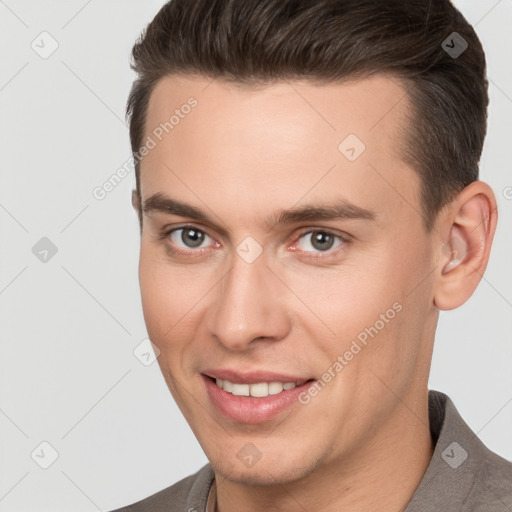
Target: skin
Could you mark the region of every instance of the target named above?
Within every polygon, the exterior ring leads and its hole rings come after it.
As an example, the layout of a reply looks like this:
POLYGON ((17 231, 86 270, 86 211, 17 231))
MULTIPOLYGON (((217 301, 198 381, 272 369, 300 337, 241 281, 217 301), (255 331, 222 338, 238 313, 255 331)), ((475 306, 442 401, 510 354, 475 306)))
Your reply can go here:
POLYGON ((199 103, 141 162, 141 204, 158 192, 206 211, 211 223, 155 211, 143 212, 139 274, 144 316, 150 338, 160 351, 158 362, 169 389, 214 468, 217 488, 217 505, 219 512, 272 510, 287 512, 307 510, 404 511, 428 466, 434 448, 428 428, 428 377, 439 310, 458 308, 473 294, 486 267, 497 221, 496 199, 488 184, 478 181, 465 188, 439 215, 431 234, 425 231, 421 212, 418 174, 401 160, 400 145, 411 106, 399 81, 380 74, 362 80, 320 85, 304 81, 282 82, 263 88, 242 87, 196 75, 166 77, 159 82, 151 95, 146 124, 146 136, 193 95, 199 103), (206 368, 262 369, 319 379, 350 348, 352 341, 398 301, 402 309, 306 406, 298 402, 271 421, 253 426, 224 418, 211 403, 199 373, 206 368), (264 227, 265 216, 296 206, 334 202, 342 199, 375 212, 375 220, 352 219, 328 220, 264 227), (367 149, 352 163, 337 148, 348 134, 356 134, 367 149), (235 249, 249 235, 264 249, 255 262, 247 263, 235 249), (191 225, 207 235, 199 249, 179 231, 160 239, 159 233, 191 225), (246 467, 236 455, 250 441, 262 455, 253 467, 246 467), (308 229, 336 234, 333 246, 315 247, 308 229), (171 254, 169 247, 183 250, 185 255, 171 254), (336 237, 350 235, 349 244, 336 237))

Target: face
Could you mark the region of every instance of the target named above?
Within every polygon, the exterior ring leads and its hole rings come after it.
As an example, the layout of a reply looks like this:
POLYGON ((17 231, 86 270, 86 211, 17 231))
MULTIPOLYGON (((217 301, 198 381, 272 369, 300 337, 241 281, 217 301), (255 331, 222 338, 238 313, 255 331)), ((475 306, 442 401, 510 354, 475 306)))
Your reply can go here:
POLYGON ((150 338, 160 351, 158 361, 169 389, 215 470, 233 481, 251 483, 291 482, 342 461, 360 460, 366 446, 403 429, 404 417, 399 401, 413 401, 426 390, 436 315, 432 302, 431 279, 434 239, 424 231, 417 174, 401 160, 400 143, 407 127, 408 97, 395 79, 377 75, 363 80, 321 85, 297 81, 260 88, 242 87, 198 76, 169 76, 159 82, 151 95, 144 139, 149 149, 141 164, 141 197, 144 210, 139 272, 144 316, 150 338))

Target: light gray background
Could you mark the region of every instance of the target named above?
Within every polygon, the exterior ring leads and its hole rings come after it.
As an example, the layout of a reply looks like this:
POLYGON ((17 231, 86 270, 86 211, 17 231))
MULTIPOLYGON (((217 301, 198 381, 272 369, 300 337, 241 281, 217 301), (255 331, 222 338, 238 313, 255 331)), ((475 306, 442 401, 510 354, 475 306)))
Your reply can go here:
MULTIPOLYGON (((123 120, 125 103, 133 76, 128 64, 129 51, 137 35, 163 4, 163 0, 106 0, 30 1, 0 0, 0 231, 3 243, 0 252, 0 436, 0 511, 104 511, 139 500, 196 471, 207 460, 166 387, 157 363, 145 367, 132 353, 147 335, 142 315, 137 272, 139 235, 137 220, 130 203, 133 172, 101 202, 93 197, 92 190, 110 177, 130 156, 128 130, 123 120), (30 46, 46 30, 60 45, 48 59, 41 58, 30 46), (42 237, 47 237, 59 248, 56 255, 43 264, 31 250, 42 237), (50 460, 51 451, 39 444, 45 440, 59 453, 56 461, 46 470, 37 465, 50 460)), ((512 267, 512 176, 510 171, 512 122, 512 0, 458 0, 456 4, 475 27, 487 52, 491 99, 489 131, 481 166, 481 178, 493 186, 499 202, 500 218, 489 267, 476 293, 462 308, 441 314, 429 386, 449 394, 469 425, 491 449, 510 460, 512 456, 512 267)))

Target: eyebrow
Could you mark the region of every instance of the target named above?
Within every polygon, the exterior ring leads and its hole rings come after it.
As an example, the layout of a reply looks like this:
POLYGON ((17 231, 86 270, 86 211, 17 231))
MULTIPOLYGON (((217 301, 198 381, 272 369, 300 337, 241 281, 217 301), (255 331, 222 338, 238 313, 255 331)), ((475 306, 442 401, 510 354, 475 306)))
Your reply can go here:
MULTIPOLYGON (((281 211, 265 217, 264 226, 270 230, 276 225, 285 225, 308 221, 360 219, 374 221, 377 216, 376 212, 360 207, 342 199, 335 202, 322 205, 309 204, 281 211)), ((161 193, 156 193, 147 198, 143 203, 142 212, 146 214, 157 212, 191 218, 195 220, 211 224, 216 226, 215 222, 202 210, 192 205, 168 197, 161 193)))

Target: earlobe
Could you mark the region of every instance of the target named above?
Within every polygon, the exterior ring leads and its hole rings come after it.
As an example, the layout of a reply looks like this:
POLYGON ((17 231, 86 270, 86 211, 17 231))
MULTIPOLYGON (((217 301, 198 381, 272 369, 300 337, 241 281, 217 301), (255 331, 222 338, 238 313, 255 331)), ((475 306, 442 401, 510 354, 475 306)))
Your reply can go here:
POLYGON ((485 271, 488 261, 497 221, 497 210, 495 196, 490 187, 485 183, 478 181, 472 183, 461 192, 447 210, 444 223, 439 229, 444 242, 440 251, 439 260, 441 271, 438 276, 434 291, 434 304, 438 309, 445 310, 455 309, 463 304, 471 297, 479 283, 485 271))

